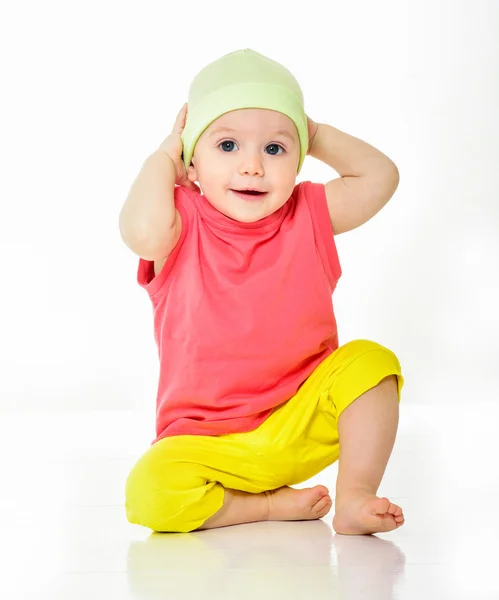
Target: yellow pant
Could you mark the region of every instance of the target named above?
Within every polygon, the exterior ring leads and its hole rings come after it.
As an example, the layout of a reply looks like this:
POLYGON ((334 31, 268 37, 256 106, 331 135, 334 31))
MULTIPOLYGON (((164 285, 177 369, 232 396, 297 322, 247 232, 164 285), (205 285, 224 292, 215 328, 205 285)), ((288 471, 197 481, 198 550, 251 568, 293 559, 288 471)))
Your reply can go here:
POLYGON ((139 524, 159 532, 188 532, 196 529, 223 506, 225 487, 252 493, 257 493, 306 481, 336 461, 339 455, 338 419, 343 410, 357 398, 389 375, 397 375, 399 399, 404 382, 399 361, 393 352, 378 344, 367 340, 356 340, 341 346, 321 363, 303 384, 295 395, 273 412, 257 429, 250 432, 216 436, 183 435, 164 438, 150 447, 134 466, 126 482, 126 513, 130 523, 139 524))

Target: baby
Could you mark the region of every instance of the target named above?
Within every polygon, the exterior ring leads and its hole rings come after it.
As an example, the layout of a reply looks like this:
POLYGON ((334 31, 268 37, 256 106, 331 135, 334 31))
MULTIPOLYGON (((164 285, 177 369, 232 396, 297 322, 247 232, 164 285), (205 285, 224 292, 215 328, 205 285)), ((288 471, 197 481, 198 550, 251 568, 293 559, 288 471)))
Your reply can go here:
POLYGON ((131 471, 126 484, 127 520, 159 532, 185 532, 265 520, 306 520, 323 518, 333 506, 329 491, 324 485, 298 490, 289 486, 304 482, 339 460, 333 527, 338 534, 367 534, 390 531, 404 524, 402 508, 376 495, 395 441, 403 379, 399 361, 393 352, 374 341, 356 340, 340 346, 331 297, 342 274, 334 237, 362 225, 380 211, 397 189, 399 177, 395 163, 374 147, 329 125, 315 122, 305 114, 302 90, 293 75, 280 64, 248 48, 228 54, 204 67, 191 84, 188 99, 177 118, 172 132, 145 161, 121 210, 119 224, 123 241, 139 258, 137 279, 151 299, 160 366, 156 406, 156 438, 131 471), (324 162, 341 175, 328 183, 295 182, 307 154, 324 162))

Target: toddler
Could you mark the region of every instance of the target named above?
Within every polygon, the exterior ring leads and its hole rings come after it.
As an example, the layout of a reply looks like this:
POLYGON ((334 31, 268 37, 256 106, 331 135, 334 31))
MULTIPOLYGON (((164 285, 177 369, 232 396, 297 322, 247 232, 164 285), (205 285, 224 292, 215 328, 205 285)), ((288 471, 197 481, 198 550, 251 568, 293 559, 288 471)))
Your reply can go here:
POLYGON ((136 462, 126 482, 126 511, 128 520, 159 532, 185 532, 265 520, 303 520, 323 518, 333 506, 328 488, 322 485, 300 490, 290 486, 306 481, 339 459, 333 527, 337 533, 354 535, 390 531, 404 524, 402 508, 376 495, 395 441, 403 379, 399 361, 393 352, 374 341, 356 340, 340 346, 331 297, 342 274, 334 237, 367 222, 390 200, 400 181, 396 165, 378 149, 325 123, 317 123, 306 115, 302 91, 294 76, 282 65, 248 48, 229 53, 203 68, 190 85, 188 100, 177 117, 173 131, 145 161, 120 212, 119 227, 124 242, 138 257, 138 284, 146 290, 152 304, 155 337, 159 355, 159 378, 156 402, 156 436, 148 450, 136 462), (307 154, 324 162, 341 175, 327 183, 295 182, 307 154))

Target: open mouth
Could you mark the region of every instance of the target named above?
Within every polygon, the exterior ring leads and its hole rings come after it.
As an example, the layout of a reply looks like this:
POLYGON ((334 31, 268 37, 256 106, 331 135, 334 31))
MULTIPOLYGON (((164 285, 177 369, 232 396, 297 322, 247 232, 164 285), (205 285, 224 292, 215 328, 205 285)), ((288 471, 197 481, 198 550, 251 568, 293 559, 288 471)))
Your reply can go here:
POLYGON ((267 192, 260 191, 256 190, 251 190, 245 189, 247 190, 231 190, 232 192, 241 197, 246 198, 256 198, 264 196, 267 192))

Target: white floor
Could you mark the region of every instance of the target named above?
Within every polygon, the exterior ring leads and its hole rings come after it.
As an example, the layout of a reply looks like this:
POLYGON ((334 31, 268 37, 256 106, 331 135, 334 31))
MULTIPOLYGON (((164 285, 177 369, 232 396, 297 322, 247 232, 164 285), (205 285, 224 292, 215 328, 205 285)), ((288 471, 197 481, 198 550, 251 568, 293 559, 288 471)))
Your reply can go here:
MULTIPOLYGON (((99 412, 76 414, 0 414, 1 494, 0 597, 5 599, 76 600, 180 599, 201 598, 339 600, 362 599, 499 599, 499 502, 497 406, 476 404, 470 413, 445 407, 405 405, 401 417, 399 437, 380 492, 403 506, 407 523, 397 531, 372 537, 336 536, 330 527, 334 509, 322 521, 257 523, 189 534, 156 534, 126 521, 123 505, 124 480, 138 455, 149 446, 152 430, 151 415, 99 412)), ((311 480, 329 486, 334 495, 335 466, 311 480)))

